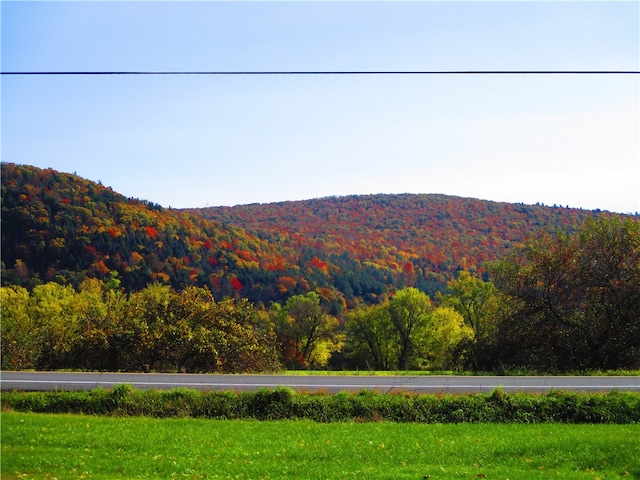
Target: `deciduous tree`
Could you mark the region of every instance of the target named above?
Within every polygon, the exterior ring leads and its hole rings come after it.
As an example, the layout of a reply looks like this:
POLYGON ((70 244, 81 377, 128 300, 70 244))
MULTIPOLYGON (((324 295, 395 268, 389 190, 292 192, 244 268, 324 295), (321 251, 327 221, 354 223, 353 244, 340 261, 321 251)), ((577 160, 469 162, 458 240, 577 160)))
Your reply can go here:
POLYGON ((446 293, 439 293, 437 297, 442 306, 447 306, 451 307, 462 316, 467 327, 471 329, 471 336, 465 335, 464 337, 461 354, 465 354, 467 363, 474 369, 478 369, 480 360, 486 345, 492 341, 497 329, 498 313, 501 306, 498 293, 493 283, 489 281, 484 281, 464 269, 458 273, 458 278, 448 282, 446 293))
POLYGON ((403 370, 420 365, 426 353, 424 349, 424 340, 430 320, 430 314, 433 308, 430 298, 423 292, 411 286, 398 291, 389 303, 389 311, 391 320, 399 335, 398 369, 403 370))
POLYGON ((500 323, 497 338, 501 362, 549 370, 637 368, 640 364, 640 223, 634 220, 614 217, 586 222, 575 235, 543 236, 531 242, 522 250, 493 268, 493 274, 497 288, 506 294, 513 308, 500 323))
POLYGON ((458 367, 460 362, 457 353, 457 348, 462 342, 469 341, 473 338, 474 334, 473 329, 465 324, 463 316, 451 307, 445 307, 441 306, 434 310, 430 315, 430 319, 428 333, 426 336, 426 349, 428 353, 428 365, 432 368, 448 369, 458 367))
POLYGON ((396 368, 398 357, 400 341, 398 333, 391 319, 387 301, 385 304, 368 306, 364 305, 353 310, 348 314, 345 326, 347 334, 349 356, 361 365, 374 370, 390 370, 396 368))
POLYGON ((35 368, 37 361, 40 356, 42 347, 39 337, 35 320, 31 318, 28 311, 29 293, 26 288, 18 286, 0 288, 0 307, 2 335, 0 344, 1 360, 1 369, 6 370, 12 370, 31 369, 35 368))
POLYGON ((278 305, 272 309, 272 314, 275 320, 276 331, 285 362, 289 366, 294 368, 307 367, 317 368, 326 366, 330 353, 339 350, 342 345, 343 336, 339 331, 339 323, 336 318, 326 313, 320 304, 320 298, 316 292, 309 292, 305 294, 290 297, 281 309, 278 305))

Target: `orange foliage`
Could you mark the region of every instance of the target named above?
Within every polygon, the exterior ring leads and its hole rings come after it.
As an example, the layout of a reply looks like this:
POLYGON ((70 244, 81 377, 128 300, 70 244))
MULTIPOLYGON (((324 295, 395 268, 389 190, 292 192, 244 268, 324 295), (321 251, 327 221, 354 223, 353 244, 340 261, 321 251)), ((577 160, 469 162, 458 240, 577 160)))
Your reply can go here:
POLYGON ((293 277, 287 276, 280 276, 278 279, 278 284, 280 292, 283 293, 290 291, 294 291, 292 290, 297 286, 297 282, 293 277))
POLYGON ((158 229, 154 227, 150 226, 146 226, 145 229, 146 232, 148 236, 155 240, 158 237, 159 233, 158 229))
POLYGON ((409 284, 431 292, 443 287, 462 268, 483 272, 482 263, 501 259, 523 240, 542 229, 552 233, 557 229, 569 233, 587 218, 608 214, 574 209, 500 203, 439 195, 372 195, 322 198, 314 200, 186 210, 169 210, 145 201, 123 197, 102 185, 53 170, 2 163, 2 259, 15 281, 25 285, 55 275, 56 281, 76 282, 86 276, 100 276, 116 269, 126 291, 140 290, 153 280, 184 286, 191 284, 209 287, 216 297, 242 293, 266 305, 284 299, 290 294, 316 290, 329 302, 336 306, 346 299, 349 305, 373 301, 409 284))
POLYGON ((90 269, 92 273, 99 276, 103 276, 109 273, 109 269, 102 260, 98 260, 91 264, 90 269))

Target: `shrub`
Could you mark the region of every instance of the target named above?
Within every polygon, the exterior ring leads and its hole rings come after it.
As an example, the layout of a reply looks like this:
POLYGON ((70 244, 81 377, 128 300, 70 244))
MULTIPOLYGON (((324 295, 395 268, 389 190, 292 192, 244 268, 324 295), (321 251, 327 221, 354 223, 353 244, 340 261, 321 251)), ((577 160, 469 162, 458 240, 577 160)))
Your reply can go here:
POLYGON ((264 389, 253 392, 201 392, 185 389, 165 391, 137 390, 128 385, 120 385, 110 390, 100 389, 84 392, 3 392, 1 408, 40 413, 77 413, 118 416, 197 417, 223 419, 239 419, 248 418, 260 420, 293 419, 308 419, 321 422, 362 421, 419 422, 424 423, 544 423, 640 423, 640 394, 631 392, 589 393, 551 392, 547 394, 510 394, 497 389, 490 394, 456 395, 430 395, 382 394, 366 391, 355 393, 343 392, 331 395, 323 394, 299 394, 290 388, 264 389))

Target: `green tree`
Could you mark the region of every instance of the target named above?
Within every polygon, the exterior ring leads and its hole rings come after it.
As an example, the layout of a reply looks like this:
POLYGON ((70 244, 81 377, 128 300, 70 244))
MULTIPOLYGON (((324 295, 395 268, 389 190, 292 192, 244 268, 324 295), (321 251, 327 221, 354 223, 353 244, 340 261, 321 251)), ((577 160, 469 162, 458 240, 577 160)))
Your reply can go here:
POLYGON ((168 369, 185 372, 204 372, 219 371, 222 364, 219 339, 223 333, 217 330, 213 320, 215 302, 210 291, 200 287, 189 286, 178 292, 170 290, 169 299, 162 325, 163 330, 162 347, 165 353, 164 361, 168 369))
POLYGON ((584 293, 583 305, 586 335, 584 352, 591 355, 591 366, 597 365, 601 368, 640 367, 640 222, 626 218, 614 217, 609 220, 588 220, 578 234, 579 253, 576 261, 580 279, 581 289, 584 293))
POLYGON ((364 367, 375 370, 390 370, 396 367, 398 359, 398 349, 400 342, 397 330, 392 322, 387 302, 384 304, 358 307, 348 313, 345 326, 348 342, 349 356, 364 367))
POLYGON ((30 316, 28 308, 29 302, 29 294, 28 289, 18 286, 0 288, 1 340, 0 344, 1 360, 1 369, 6 370, 34 369, 41 354, 41 344, 37 325, 34 319, 30 316))
POLYGON ((218 342, 213 344, 219 353, 220 363, 219 370, 232 373, 273 371, 279 368, 278 355, 276 345, 276 337, 273 324, 267 313, 259 310, 246 299, 227 299, 213 304, 212 323, 208 329, 218 342))
POLYGON ((495 286, 492 282, 484 281, 474 276, 469 272, 464 270, 459 272, 458 278, 448 282, 448 294, 444 295, 440 294, 439 299, 444 304, 450 306, 463 316, 465 323, 473 330, 475 338, 485 338, 495 333, 495 314, 498 307, 495 286))
POLYGON ((80 334, 75 336, 73 343, 70 362, 72 363, 71 367, 93 370, 108 370, 117 368, 117 364, 110 363, 111 358, 110 349, 110 338, 113 333, 116 323, 121 317, 124 309, 116 307, 116 302, 110 301, 106 297, 111 297, 104 282, 95 278, 87 278, 79 285, 79 291, 75 296, 74 304, 78 317, 78 330, 80 334))
POLYGON ((389 311, 391 320, 397 331, 399 339, 398 361, 397 366, 399 370, 406 370, 411 367, 420 366, 426 356, 424 341, 426 336, 430 321, 430 314, 433 308, 430 298, 424 292, 412 287, 399 290, 389 302, 389 311))
POLYGON ((494 266, 492 272, 497 288, 506 295, 511 308, 500 322, 496 342, 497 359, 506 364, 521 365, 546 370, 610 369, 640 366, 640 223, 628 218, 614 217, 588 221, 573 235, 541 236, 516 253, 509 259, 494 266))
POLYGON ((36 335, 41 347, 40 355, 36 364, 36 369, 55 369, 67 367, 69 362, 69 355, 78 332, 78 315, 75 301, 76 293, 72 286, 64 286, 54 282, 35 286, 31 293, 28 307, 29 315, 36 327, 36 335))
POLYGON ((464 342, 468 342, 472 340, 474 336, 473 329, 465 324, 463 316, 451 307, 445 307, 441 306, 434 310, 430 315, 428 334, 426 337, 426 347, 428 354, 429 366, 433 368, 449 369, 459 366, 458 350, 458 346, 464 342))
POLYGON ((487 346, 491 344, 496 333, 499 312, 502 305, 499 299, 499 295, 494 284, 476 277, 465 270, 459 272, 458 278, 447 282, 448 289, 446 294, 438 293, 437 297, 442 306, 447 306, 451 307, 462 316, 466 325, 472 330, 472 337, 466 336, 461 348, 466 354, 466 360, 472 368, 478 369, 483 353, 487 346))
POLYGON ((261 314, 249 301, 242 299, 231 299, 215 302, 209 290, 192 286, 175 293, 169 286, 154 284, 137 293, 131 294, 125 315, 114 338, 119 346, 122 363, 129 370, 162 371, 213 372, 236 373, 250 371, 272 371, 278 367, 274 329, 266 314, 261 314))
POLYGON ((126 311, 118 326, 115 340, 117 344, 123 369, 137 371, 165 370, 170 363, 170 349, 167 342, 165 325, 169 318, 169 308, 171 301, 171 288, 167 285, 151 284, 139 292, 130 294, 126 311))
POLYGON ((275 320, 275 327, 285 364, 291 368, 309 367, 314 368, 325 367, 332 351, 337 351, 341 348, 344 337, 339 331, 339 323, 336 318, 326 313, 320 304, 320 298, 316 292, 309 292, 302 295, 296 295, 289 298, 283 307, 273 306, 272 315, 275 320))
POLYGON ((414 288, 406 288, 398 291, 391 300, 375 306, 361 306, 348 314, 346 324, 349 356, 361 365, 370 368, 384 370, 418 368, 426 366, 434 368, 450 368, 458 364, 458 345, 473 338, 473 330, 466 325, 462 316, 452 308, 442 306, 434 310, 428 295, 414 288))
MULTIPOLYGON (((273 371, 279 367, 274 328, 268 314, 244 299, 229 299, 216 303, 208 289, 192 287, 176 292, 166 285, 153 284, 129 296, 98 279, 90 278, 82 281, 76 293, 72 287, 50 282, 36 287, 30 294, 24 287, 1 287, 2 320, 2 369, 34 368, 39 369, 77 368, 96 370, 218 372, 273 371)), ((318 351, 315 358, 321 358, 322 352, 318 351)))

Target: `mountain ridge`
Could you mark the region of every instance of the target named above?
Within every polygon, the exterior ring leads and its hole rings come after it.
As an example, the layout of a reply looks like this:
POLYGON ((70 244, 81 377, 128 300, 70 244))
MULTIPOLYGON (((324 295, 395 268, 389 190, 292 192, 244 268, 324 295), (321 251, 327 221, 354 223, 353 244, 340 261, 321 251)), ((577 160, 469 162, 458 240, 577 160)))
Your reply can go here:
POLYGON ((125 290, 136 291, 153 282, 168 283, 177 290, 189 285, 208 286, 216 297, 241 296, 258 303, 282 302, 292 295, 315 290, 331 310, 338 313, 360 302, 375 303, 405 286, 416 286, 431 295, 445 287, 461 268, 485 274, 484 263, 501 259, 532 235, 545 231, 570 233, 588 218, 612 213, 571 208, 506 203, 440 194, 377 194, 322 197, 316 199, 188 209, 167 209, 151 202, 125 197, 109 188, 71 174, 22 165, 2 163, 2 270, 4 283, 30 285, 51 280, 76 285, 88 276, 107 280, 116 275, 125 290))

